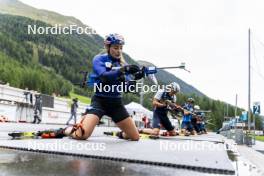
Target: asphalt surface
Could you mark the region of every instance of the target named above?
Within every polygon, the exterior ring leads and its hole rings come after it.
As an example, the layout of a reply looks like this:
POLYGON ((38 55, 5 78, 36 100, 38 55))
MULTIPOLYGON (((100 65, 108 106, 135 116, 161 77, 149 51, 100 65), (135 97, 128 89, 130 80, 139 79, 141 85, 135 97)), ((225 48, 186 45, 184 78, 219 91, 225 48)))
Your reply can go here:
POLYGON ((146 165, 142 164, 135 164, 123 162, 118 162, 114 161, 75 157, 55 155, 49 155, 45 154, 28 152, 20 151, 6 150, 0 149, 0 156, 1 160, 0 165, 1 175, 4 176, 11 176, 9 175, 18 176, 25 175, 29 176, 33 176, 37 175, 41 176, 58 175, 56 176, 72 175, 76 175, 80 176, 87 175, 97 175, 101 176, 110 175, 130 175, 134 176, 138 175, 155 176, 155 175, 160 176, 180 175, 191 176, 195 175, 199 176, 206 175, 218 175, 216 174, 211 174, 187 170, 185 169, 179 169, 157 166, 146 165))

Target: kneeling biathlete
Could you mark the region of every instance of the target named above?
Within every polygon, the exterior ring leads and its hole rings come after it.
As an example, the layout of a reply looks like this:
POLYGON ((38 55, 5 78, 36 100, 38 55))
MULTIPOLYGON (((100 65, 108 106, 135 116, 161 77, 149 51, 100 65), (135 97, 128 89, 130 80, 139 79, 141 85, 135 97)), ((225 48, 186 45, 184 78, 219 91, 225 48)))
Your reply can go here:
POLYGON ((101 91, 96 88, 95 94, 92 98, 91 103, 91 107, 82 118, 81 122, 74 125, 74 126, 66 128, 63 133, 67 136, 71 136, 72 138, 80 140, 84 140, 90 137, 95 127, 99 122, 103 115, 106 115, 110 117, 122 131, 119 135, 120 138, 128 139, 136 141, 139 140, 139 133, 136 127, 134 122, 125 108, 122 101, 121 96, 121 92, 118 92, 117 85, 119 85, 123 82, 129 80, 129 75, 135 75, 136 79, 140 79, 144 76, 140 69, 137 65, 125 65, 125 62, 122 56, 122 49, 124 44, 124 40, 122 36, 117 34, 111 34, 106 37, 104 42, 107 53, 98 55, 94 57, 93 62, 93 72, 95 81, 97 85, 107 86, 112 88, 110 92, 103 89, 101 91), (112 67, 115 67, 119 69, 112 70, 112 67))
POLYGON ((170 106, 174 106, 172 107, 177 108, 176 101, 176 94, 180 91, 180 87, 178 83, 174 82, 168 85, 169 89, 168 90, 164 89, 159 90, 154 97, 153 102, 154 109, 153 114, 153 120, 152 129, 148 128, 140 130, 141 133, 149 134, 154 135, 159 135, 159 134, 161 127, 163 127, 167 130, 166 135, 173 136, 178 135, 178 132, 176 132, 169 119, 167 115, 169 110, 168 107, 170 106))
POLYGON ((188 98, 187 101, 188 102, 184 104, 183 107, 186 111, 184 111, 183 118, 181 126, 181 130, 184 135, 187 136, 192 135, 190 134, 194 135, 195 133, 194 128, 192 123, 192 119, 197 117, 194 116, 194 101, 196 101, 192 98, 188 98))

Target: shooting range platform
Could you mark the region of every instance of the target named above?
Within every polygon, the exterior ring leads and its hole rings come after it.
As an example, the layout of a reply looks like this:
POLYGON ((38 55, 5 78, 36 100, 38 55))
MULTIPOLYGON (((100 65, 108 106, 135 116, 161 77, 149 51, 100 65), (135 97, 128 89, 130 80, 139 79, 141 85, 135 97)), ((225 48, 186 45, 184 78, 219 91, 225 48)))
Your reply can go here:
POLYGON ((65 126, 59 125, 35 124, 11 123, 0 123, 0 148, 5 149, 12 149, 26 151, 49 154, 47 157, 50 155, 59 155, 80 157, 98 159, 126 163, 130 163, 165 168, 178 170, 180 169, 193 171, 198 173, 217 174, 232 175, 236 173, 226 151, 224 141, 225 138, 219 135, 212 133, 201 135, 185 137, 183 136, 169 137, 162 139, 142 139, 138 141, 129 141, 116 138, 118 137, 106 136, 102 133, 105 131, 120 131, 116 128, 104 127, 96 127, 92 135, 88 140, 82 141, 74 140, 67 137, 60 139, 34 139, 12 140, 7 134, 8 132, 17 131, 35 131, 49 129, 54 129, 65 126))

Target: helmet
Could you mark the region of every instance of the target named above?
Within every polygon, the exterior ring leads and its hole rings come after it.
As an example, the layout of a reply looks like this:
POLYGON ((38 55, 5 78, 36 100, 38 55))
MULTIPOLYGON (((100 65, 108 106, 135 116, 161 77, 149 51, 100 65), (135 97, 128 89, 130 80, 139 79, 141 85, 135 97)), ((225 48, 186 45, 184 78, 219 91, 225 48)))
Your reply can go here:
POLYGON ((199 105, 195 105, 194 108, 196 110, 200 110, 200 106, 199 105))
POLYGON ((178 83, 174 82, 173 82, 169 84, 171 85, 170 86, 172 90, 176 92, 180 92, 180 85, 178 83))
POLYGON ((105 37, 104 44, 106 45, 110 45, 115 44, 124 45, 125 43, 123 36, 120 35, 115 33, 116 34, 110 34, 105 37))
POLYGON ((196 101, 194 99, 190 97, 190 98, 187 99, 188 102, 193 103, 196 101))

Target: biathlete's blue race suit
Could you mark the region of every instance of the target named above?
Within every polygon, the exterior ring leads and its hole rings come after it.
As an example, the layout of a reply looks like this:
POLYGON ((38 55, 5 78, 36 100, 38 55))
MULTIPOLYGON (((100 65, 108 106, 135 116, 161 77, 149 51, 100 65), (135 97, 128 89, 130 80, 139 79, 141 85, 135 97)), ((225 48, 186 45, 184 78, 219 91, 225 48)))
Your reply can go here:
POLYGON ((98 87, 101 84, 102 87, 107 86, 111 88, 110 91, 105 89, 99 90, 101 89, 96 88, 95 94, 92 98, 90 107, 86 114, 92 114, 96 115, 101 119, 104 114, 112 118, 112 120, 116 123, 121 121, 130 116, 125 108, 121 99, 121 92, 118 91, 118 85, 121 85, 122 81, 119 79, 126 76, 126 80, 129 80, 129 75, 127 74, 124 75, 119 69, 113 70, 112 67, 121 67, 119 59, 114 58, 108 54, 102 54, 94 57, 93 62, 93 78, 95 83, 98 87))
POLYGON ((199 131, 197 132, 206 132, 205 121, 205 114, 202 112, 198 112, 197 115, 199 115, 199 120, 198 118, 197 126, 199 131))
MULTIPOLYGON (((192 130, 193 132, 193 127, 191 121, 192 117, 193 118, 191 114, 187 114, 189 115, 184 115, 183 118, 181 126, 182 129, 185 129, 191 132, 192 130)), ((182 107, 188 111, 190 112, 194 112, 194 110, 193 105, 189 103, 185 103, 182 107)))

